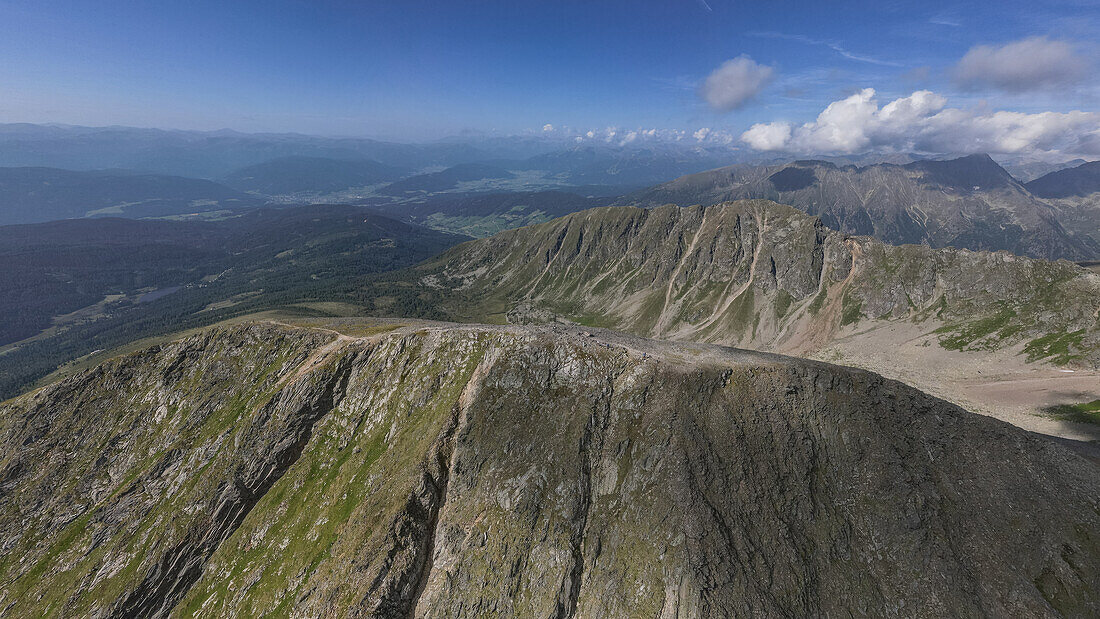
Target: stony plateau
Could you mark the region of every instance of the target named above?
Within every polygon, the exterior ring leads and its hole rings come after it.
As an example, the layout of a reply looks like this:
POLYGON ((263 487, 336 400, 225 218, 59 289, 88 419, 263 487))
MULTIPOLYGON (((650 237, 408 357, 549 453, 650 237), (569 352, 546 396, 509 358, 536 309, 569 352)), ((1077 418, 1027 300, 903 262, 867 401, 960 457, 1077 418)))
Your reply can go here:
POLYGON ((377 616, 717 617, 722 616, 1095 616, 1100 610, 1100 483, 1096 464, 1056 444, 868 372, 797 359, 701 344, 662 342, 580 327, 463 326, 425 323, 408 326, 300 328, 271 324, 216 329, 119 358, 1 405, 0 420, 0 617, 59 616, 377 616))

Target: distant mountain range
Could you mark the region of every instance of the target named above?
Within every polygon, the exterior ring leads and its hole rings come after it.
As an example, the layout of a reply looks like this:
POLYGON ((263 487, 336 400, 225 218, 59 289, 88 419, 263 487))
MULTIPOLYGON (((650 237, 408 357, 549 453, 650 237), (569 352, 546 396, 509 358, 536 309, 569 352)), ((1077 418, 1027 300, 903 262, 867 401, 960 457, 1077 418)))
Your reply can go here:
POLYGON ((1025 187, 1035 195, 1043 198, 1056 199, 1076 197, 1085 197, 1100 193, 1100 161, 1084 163, 1078 166, 1053 172, 1025 184, 1025 187))
POLYGON ((538 192, 518 192, 433 196, 422 200, 396 203, 366 203, 379 212, 402 220, 420 224, 436 229, 460 233, 475 237, 487 237, 503 230, 539 223, 574 212, 608 204, 614 199, 610 197, 588 196, 562 191, 542 191, 538 192))
POLYGON ((504 157, 527 157, 554 149, 555 144, 514 141, 507 144, 459 142, 439 142, 427 144, 402 144, 362 138, 334 138, 289 134, 250 134, 226 130, 207 132, 116 127, 85 127, 9 124, 0 126, 0 166, 41 166, 80 170, 115 168, 210 179, 221 178, 242 168, 286 157, 307 157, 352 160, 371 159, 399 168, 418 169, 430 166, 445 166, 504 157))
POLYGON ((420 195, 459 190, 464 182, 470 187, 466 190, 484 192, 494 188, 516 191, 563 189, 583 187, 602 187, 604 193, 623 193, 654 182, 701 170, 730 161, 732 154, 728 151, 691 147, 679 148, 644 146, 625 148, 585 145, 563 149, 521 160, 498 160, 460 164, 441 171, 410 176, 378 190, 376 194, 398 198, 416 198, 420 195))
POLYGON ((441 229, 483 235, 607 202, 588 197, 623 196, 614 203, 641 206, 711 204, 734 199, 770 199, 821 217, 825 225, 849 233, 871 235, 890 243, 1007 251, 1030 257, 1100 260, 1100 191, 1095 190, 1096 164, 1049 163, 1002 155, 1001 160, 1028 181, 1024 184, 985 154, 948 159, 908 153, 851 155, 817 160, 744 163, 746 153, 729 146, 694 140, 572 140, 562 136, 462 137, 425 144, 399 144, 368 139, 139 129, 0 125, 0 165, 51 166, 0 170, 0 225, 89 216, 159 217, 230 212, 267 203, 359 203, 407 221, 419 221, 441 229), (520 194, 539 204, 519 204, 514 197, 491 198, 492 194, 520 194), (550 205, 550 191, 559 191, 560 205, 550 205), (517 211, 489 207, 492 201, 517 211), (67 171, 93 167, 109 171, 67 171))
POLYGON ((222 179, 225 184, 241 191, 272 195, 307 193, 326 193, 339 191, 352 187, 359 187, 391 182, 409 174, 408 169, 386 165, 370 159, 345 160, 316 157, 293 156, 275 159, 239 169, 222 179))
POLYGON ((1026 184, 1027 189, 1055 207, 1059 222, 1068 229, 1089 237, 1100 245, 1100 162, 1089 162, 1076 167, 1054 172, 1026 184))
POLYGON ((467 163, 454 166, 438 172, 428 173, 412 176, 385 186, 378 192, 384 195, 399 197, 417 196, 455 189, 463 182, 510 179, 516 176, 504 168, 494 165, 482 163, 467 163))
POLYGON ((231 210, 257 206, 263 201, 221 184, 206 180, 171 176, 140 174, 123 171, 80 172, 50 168, 21 167, 17 168, 0 168, 0 224, 30 223, 91 216, 160 217, 221 210, 231 210))
POLYGON ((1016 179, 1022 182, 1027 183, 1056 171, 1076 167, 1087 162, 1080 158, 1067 161, 1054 162, 1038 160, 1031 160, 1019 157, 1007 157, 999 156, 994 159, 1016 179))
POLYGON ((727 149, 687 145, 664 144, 622 148, 584 144, 532 157, 524 161, 512 164, 509 169, 542 171, 549 177, 569 185, 597 185, 640 186, 648 184, 655 178, 668 179, 724 164, 741 157, 727 149))
MULTIPOLYGON (((642 186, 739 160, 741 151, 725 146, 701 144, 695 141, 576 144, 565 136, 516 136, 500 137, 466 136, 419 144, 406 144, 361 138, 335 138, 288 134, 251 134, 229 131, 204 132, 116 127, 82 127, 0 123, 0 166, 34 166, 81 170, 119 168, 153 173, 212 179, 226 178, 245 168, 291 157, 343 161, 369 160, 412 173, 472 163, 500 165, 513 170, 541 170, 561 184, 609 184, 642 186)), ((298 161, 308 166, 319 162, 298 161)))
POLYGON ((631 186, 619 183, 700 165, 715 153, 701 150, 685 160, 653 148, 617 151, 580 147, 518 161, 457 164, 435 172, 419 173, 367 159, 339 159, 299 156, 281 157, 236 170, 218 181, 115 170, 80 172, 49 168, 0 168, 0 225, 92 216, 157 217, 218 216, 274 201, 283 203, 332 201, 360 203, 403 220, 479 237, 607 203, 642 206, 708 204, 735 199, 770 199, 821 217, 826 226, 849 233, 869 235, 894 244, 911 243, 982 250, 1003 250, 1025 256, 1083 261, 1100 259, 1100 194, 1097 163, 1085 163, 1021 183, 988 156, 975 155, 949 160, 925 159, 902 164, 840 165, 833 161, 806 160, 763 165, 737 164, 680 177, 609 201, 631 186))
POLYGON ((1100 258, 1100 240, 1096 239, 1095 217, 1100 217, 1100 202, 1086 196, 1071 206, 1055 204, 1032 192, 1029 188, 1042 188, 1044 196, 1077 178, 1085 188, 1091 164, 1050 174, 1023 186, 987 155, 974 155, 951 160, 923 160, 902 165, 840 166, 824 161, 799 161, 777 165, 736 165, 682 177, 623 197, 617 203, 643 206, 709 204, 738 199, 770 199, 821 217, 826 226, 849 233, 869 235, 894 244, 915 243, 938 247, 958 247, 979 250, 1003 250, 1034 257, 1080 260, 1100 258))

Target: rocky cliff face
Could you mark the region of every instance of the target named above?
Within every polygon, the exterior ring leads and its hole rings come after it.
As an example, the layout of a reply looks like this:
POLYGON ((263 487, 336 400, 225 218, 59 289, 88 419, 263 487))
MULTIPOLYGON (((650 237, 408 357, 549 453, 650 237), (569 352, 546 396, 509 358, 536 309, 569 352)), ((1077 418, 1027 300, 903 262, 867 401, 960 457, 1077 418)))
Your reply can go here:
POLYGON ((758 199, 705 207, 615 208, 595 209, 456 247, 420 269, 423 281, 457 317, 470 320, 495 315, 513 323, 571 321, 621 330, 652 337, 711 342, 801 354, 818 350, 841 335, 886 322, 910 324, 916 331, 934 335, 945 348, 969 350, 1016 348, 1029 359, 1095 366, 1100 360, 1100 278, 1070 263, 1034 260, 1001 253, 886 245, 872 239, 835 232, 795 209, 758 199))
POLYGON ((987 155, 974 155, 950 161, 919 161, 904 165, 840 166, 821 161, 798 161, 790 164, 770 166, 737 165, 687 176, 627 196, 619 203, 642 206, 708 204, 741 199, 767 199, 793 206, 809 214, 819 216, 829 227, 853 234, 872 236, 891 244, 924 244, 934 247, 955 247, 976 250, 1006 250, 1018 255, 1049 259, 1063 258, 1081 260, 1100 258, 1100 243, 1077 225, 1072 232, 1065 229, 1060 217, 1077 220, 1032 194, 987 155))
POLYGON ((1054 444, 869 373, 795 359, 697 344, 677 344, 567 327, 421 326, 358 339, 320 330, 258 325, 213 331, 125 357, 2 405, 0 412, 0 616, 580 616, 711 617, 737 615, 1094 616, 1100 611, 1100 484, 1096 465, 1054 444))

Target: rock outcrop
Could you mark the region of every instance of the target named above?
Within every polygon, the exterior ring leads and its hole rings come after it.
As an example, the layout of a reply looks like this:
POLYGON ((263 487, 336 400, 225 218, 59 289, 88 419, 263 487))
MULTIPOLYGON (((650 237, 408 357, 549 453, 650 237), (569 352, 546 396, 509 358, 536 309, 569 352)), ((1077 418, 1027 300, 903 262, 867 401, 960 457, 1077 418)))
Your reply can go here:
POLYGON ((650 341, 594 328, 421 325, 356 339, 325 330, 263 324, 214 330, 125 357, 0 405, 0 617, 51 616, 555 616, 1094 616, 1100 612, 1100 479, 1095 464, 1059 446, 868 372, 709 345, 650 341))

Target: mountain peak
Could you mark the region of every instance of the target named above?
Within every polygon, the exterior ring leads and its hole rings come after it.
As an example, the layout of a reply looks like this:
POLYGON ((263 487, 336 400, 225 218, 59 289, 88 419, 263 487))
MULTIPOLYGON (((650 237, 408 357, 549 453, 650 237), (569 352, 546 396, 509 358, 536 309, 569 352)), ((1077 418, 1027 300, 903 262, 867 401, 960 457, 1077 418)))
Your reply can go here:
POLYGON ((907 164, 905 168, 923 172, 925 180, 935 184, 964 191, 985 190, 1009 186, 1016 182, 1011 175, 987 154, 979 153, 945 161, 925 160, 907 164))
MULTIPOLYGON (((1100 246, 1090 239, 1097 227, 1087 220, 1061 222, 1051 219, 1050 206, 1026 191, 1020 183, 986 153, 942 161, 927 160, 905 164, 877 164, 864 167, 842 166, 806 161, 768 165, 736 165, 695 174, 623 196, 616 203, 640 206, 712 204, 730 200, 760 198, 774 199, 820 217, 827 226, 845 232, 872 236, 892 244, 925 244, 935 247, 953 246, 976 250, 1004 250, 1019 255, 1049 259, 1091 260, 1100 255, 1100 246), (1062 228, 1068 222, 1076 229, 1062 228)), ((1089 168, 1079 168, 1078 175, 1089 168)))
POLYGON ((1100 192, 1100 161, 1093 161, 1084 163, 1076 167, 1055 171, 1029 182, 1025 186, 1031 193, 1042 198, 1065 198, 1073 196, 1085 196, 1093 193, 1100 192))

